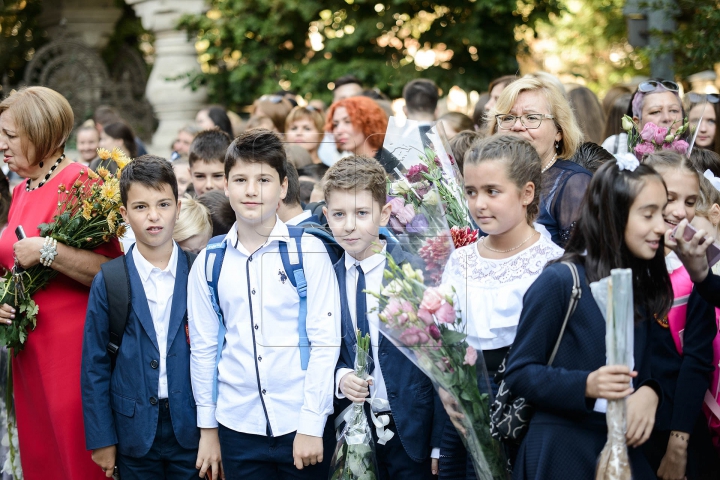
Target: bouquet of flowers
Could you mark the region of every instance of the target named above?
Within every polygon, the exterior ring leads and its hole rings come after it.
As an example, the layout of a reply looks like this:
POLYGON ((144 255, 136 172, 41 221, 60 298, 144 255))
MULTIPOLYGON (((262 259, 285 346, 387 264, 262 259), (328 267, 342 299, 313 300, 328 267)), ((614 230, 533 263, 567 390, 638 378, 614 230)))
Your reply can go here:
POLYGON ((477 238, 477 232, 471 228, 471 218, 461 187, 462 183, 460 171, 451 152, 441 123, 434 124, 423 135, 416 121, 407 120, 402 124, 391 116, 385 138, 384 152, 400 160, 400 167, 395 168, 395 180, 389 184, 387 201, 392 205, 389 228, 400 237, 404 244, 424 245, 415 252, 425 261, 431 280, 439 282, 443 268, 452 250, 451 244, 456 248, 474 242, 477 238), (423 147, 423 136, 431 142, 423 147))
MULTIPOLYGON (((590 285, 592 293, 606 320, 606 345, 608 365, 625 365, 633 369, 634 325, 632 274, 631 269, 613 269, 610 276, 590 285)), ((607 400, 606 419, 608 427, 608 440, 599 457, 596 474, 596 480, 628 480, 632 479, 625 436, 626 426, 626 400, 607 400)))
MULTIPOLYGON (((121 150, 116 148, 111 152, 104 149, 98 149, 98 154, 102 160, 112 160, 119 166, 116 175, 110 174, 106 168, 99 168, 97 173, 83 169, 75 182, 70 185, 60 184, 58 190, 58 208, 52 222, 39 225, 40 236, 52 238, 68 246, 83 249, 93 249, 115 237, 123 237, 125 230, 119 211, 121 203, 118 177, 124 166, 130 161, 121 150)), ((57 275, 57 271, 43 265, 38 264, 25 270, 21 269, 17 265, 0 279, 0 304, 7 303, 14 306, 17 312, 15 320, 12 324, 0 328, 0 344, 13 349, 15 356, 23 349, 28 335, 36 326, 39 307, 31 297, 57 275)))
MULTIPOLYGON (((346 414, 345 419, 346 424, 340 436, 331 462, 330 475, 330 480, 377 480, 377 470, 373 439, 363 407, 365 403, 354 403, 351 410, 346 414)), ((370 334, 362 336, 359 329, 356 333, 357 340, 355 366, 355 375, 362 379, 368 379, 368 368, 373 359, 369 356, 370 344, 370 334)))
POLYGON ((465 433, 461 436, 472 458, 478 479, 497 479, 506 478, 504 454, 500 443, 490 436, 490 406, 489 383, 485 394, 478 389, 478 368, 487 384, 487 375, 482 357, 466 342, 465 325, 455 306, 454 288, 446 285, 431 288, 425 285, 423 272, 405 264, 400 268, 388 254, 385 276, 389 282, 380 294, 373 293, 379 300, 380 330, 419 368, 432 380, 436 388, 442 388, 453 397, 464 417, 462 421, 465 433))
POLYGON ((672 150, 684 156, 688 152, 689 144, 683 139, 683 135, 688 131, 688 121, 687 117, 675 133, 671 132, 676 122, 673 122, 670 127, 660 127, 651 122, 646 123, 641 131, 638 124, 628 115, 624 115, 622 121, 622 127, 627 132, 628 142, 628 148, 640 161, 646 155, 661 150, 672 150))

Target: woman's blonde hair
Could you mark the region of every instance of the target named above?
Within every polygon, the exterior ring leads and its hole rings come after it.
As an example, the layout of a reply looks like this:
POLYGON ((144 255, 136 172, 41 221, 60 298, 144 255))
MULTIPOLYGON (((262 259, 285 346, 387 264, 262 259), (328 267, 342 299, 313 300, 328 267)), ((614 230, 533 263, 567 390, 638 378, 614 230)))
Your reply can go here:
POLYGON ((212 236, 213 229, 211 216, 208 208, 204 205, 193 199, 183 199, 178 221, 176 223, 173 232, 173 239, 177 242, 182 242, 196 235, 203 235, 212 236))
POLYGON ((703 217, 709 219, 709 212, 713 205, 716 204, 720 205, 720 191, 706 178, 702 175, 699 175, 700 185, 700 195, 696 204, 695 214, 703 217))
POLYGON ((21 138, 21 147, 23 155, 27 157, 30 164, 35 165, 58 150, 64 150, 65 144, 71 133, 74 123, 74 115, 70 104, 60 93, 45 87, 33 86, 35 87, 25 87, 5 98, 0 105, 0 115, 7 111, 11 113, 17 130, 16 134, 21 138), (35 151, 34 158, 28 158, 29 146, 34 145, 35 151))
POLYGON ((305 118, 310 119, 319 133, 323 133, 325 121, 323 113, 310 106, 303 107, 297 106, 292 109, 286 118, 285 129, 287 131, 295 121, 305 118))
POLYGON ((570 105, 564 93, 557 88, 554 84, 536 76, 527 75, 507 85, 501 94, 494 108, 487 115, 486 120, 490 136, 498 131, 498 127, 495 116, 499 114, 508 114, 513 107, 520 93, 527 91, 540 91, 546 99, 549 112, 554 118, 554 123, 562 135, 562 139, 558 142, 557 156, 562 159, 568 159, 572 157, 583 140, 583 135, 570 105))

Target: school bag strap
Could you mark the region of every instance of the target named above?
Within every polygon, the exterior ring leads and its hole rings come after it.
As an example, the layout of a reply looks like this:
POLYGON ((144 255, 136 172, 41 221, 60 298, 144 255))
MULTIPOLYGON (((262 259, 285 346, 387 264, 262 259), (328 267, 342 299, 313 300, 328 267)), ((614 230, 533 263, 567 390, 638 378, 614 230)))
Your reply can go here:
POLYGON ((205 275, 212 306, 218 321, 217 348, 215 366, 213 373, 213 389, 212 396, 213 402, 217 402, 218 390, 218 368, 225 342, 225 337, 227 330, 224 319, 223 313, 219 305, 218 285, 227 245, 224 234, 223 235, 212 238, 206 247, 205 260, 205 275))
MULTIPOLYGON (((114 367, 126 326, 131 306, 131 290, 126 255, 121 256, 102 264, 101 269, 105 284, 109 313, 109 339, 106 349, 111 359, 111 366, 114 367)), ((195 254, 183 251, 186 257, 190 270, 196 257, 195 254)))
POLYGON ((307 312, 307 283, 303 268, 302 236, 305 231, 305 228, 288 226, 288 231, 290 238, 289 242, 279 242, 279 249, 284 270, 290 281, 297 291, 299 298, 298 329, 301 366, 302 370, 307 370, 310 356, 310 344, 307 334, 306 326, 307 312))

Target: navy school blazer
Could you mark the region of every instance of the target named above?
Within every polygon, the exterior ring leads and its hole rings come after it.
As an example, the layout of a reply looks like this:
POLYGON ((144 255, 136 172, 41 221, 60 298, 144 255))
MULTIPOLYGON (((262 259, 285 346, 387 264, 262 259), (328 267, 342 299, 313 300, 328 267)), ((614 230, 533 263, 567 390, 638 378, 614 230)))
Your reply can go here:
MULTIPOLYGON (((395 427, 391 429, 397 435, 409 457, 417 462, 425 461, 431 453, 431 447, 440 447, 443 428, 448 418, 430 379, 380 332, 378 350, 378 361, 382 370, 395 427)), ((347 299, 345 260, 342 256, 335 266, 340 291, 342 315, 341 322, 342 345, 336 371, 341 368, 354 369, 356 337, 347 299)), ((399 266, 408 262, 415 268, 421 268, 422 260, 403 251, 399 243, 388 241, 387 250, 399 266)), ((350 403, 346 398, 337 402, 336 413, 342 412, 350 403)), ((378 286, 368 285, 367 289, 374 289, 378 286)))
POLYGON ((699 293, 705 301, 717 308, 720 308, 720 276, 714 274, 711 269, 705 279, 702 282, 695 284, 699 293))
MULTIPOLYGON (((114 370, 111 370, 110 357, 106 350, 109 339, 109 321, 107 295, 102 271, 96 275, 91 287, 83 341, 81 380, 86 449, 91 450, 117 444, 119 453, 133 457, 142 457, 151 448, 156 433, 160 403, 158 399, 159 373, 159 347, 145 292, 131 253, 133 246, 126 255, 132 305, 114 370)), ((186 336, 187 314, 187 280, 189 272, 187 257, 178 249, 176 275, 168 332, 166 364, 168 380, 168 395, 174 433, 181 446, 190 449, 198 449, 199 437, 196 416, 196 408, 191 386, 190 371, 190 346, 186 336)))

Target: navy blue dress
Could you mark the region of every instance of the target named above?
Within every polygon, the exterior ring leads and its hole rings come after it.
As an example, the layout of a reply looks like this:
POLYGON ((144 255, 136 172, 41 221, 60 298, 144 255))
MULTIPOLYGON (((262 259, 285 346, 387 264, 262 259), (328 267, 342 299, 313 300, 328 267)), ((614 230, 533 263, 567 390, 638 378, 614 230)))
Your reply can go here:
POLYGON ((563 160, 557 160, 555 164, 542 175, 542 187, 540 193, 540 209, 537 222, 545 227, 551 235, 553 242, 562 247, 567 243, 575 223, 578 219, 581 205, 592 176, 591 172, 574 162, 563 160))
MULTIPOLYGON (((535 479, 572 480, 593 478, 598 457, 607 439, 606 415, 592 411, 596 400, 585 397, 586 381, 589 374, 606 364, 605 333, 605 321, 590 291, 583 266, 578 265, 582 294, 574 314, 570 317, 553 364, 550 368, 547 363, 558 337, 569 303, 573 281, 568 265, 558 263, 547 266, 525 295, 517 335, 510 354, 505 379, 510 390, 515 394, 526 398, 536 409, 520 448, 513 472, 513 479, 535 479)), ((649 320, 635 327, 635 369, 640 374, 633 380, 636 389, 645 384, 659 391, 658 385, 649 379, 649 358, 647 350, 649 320)), ((640 449, 629 448, 629 454, 634 480, 656 478, 640 449)))

